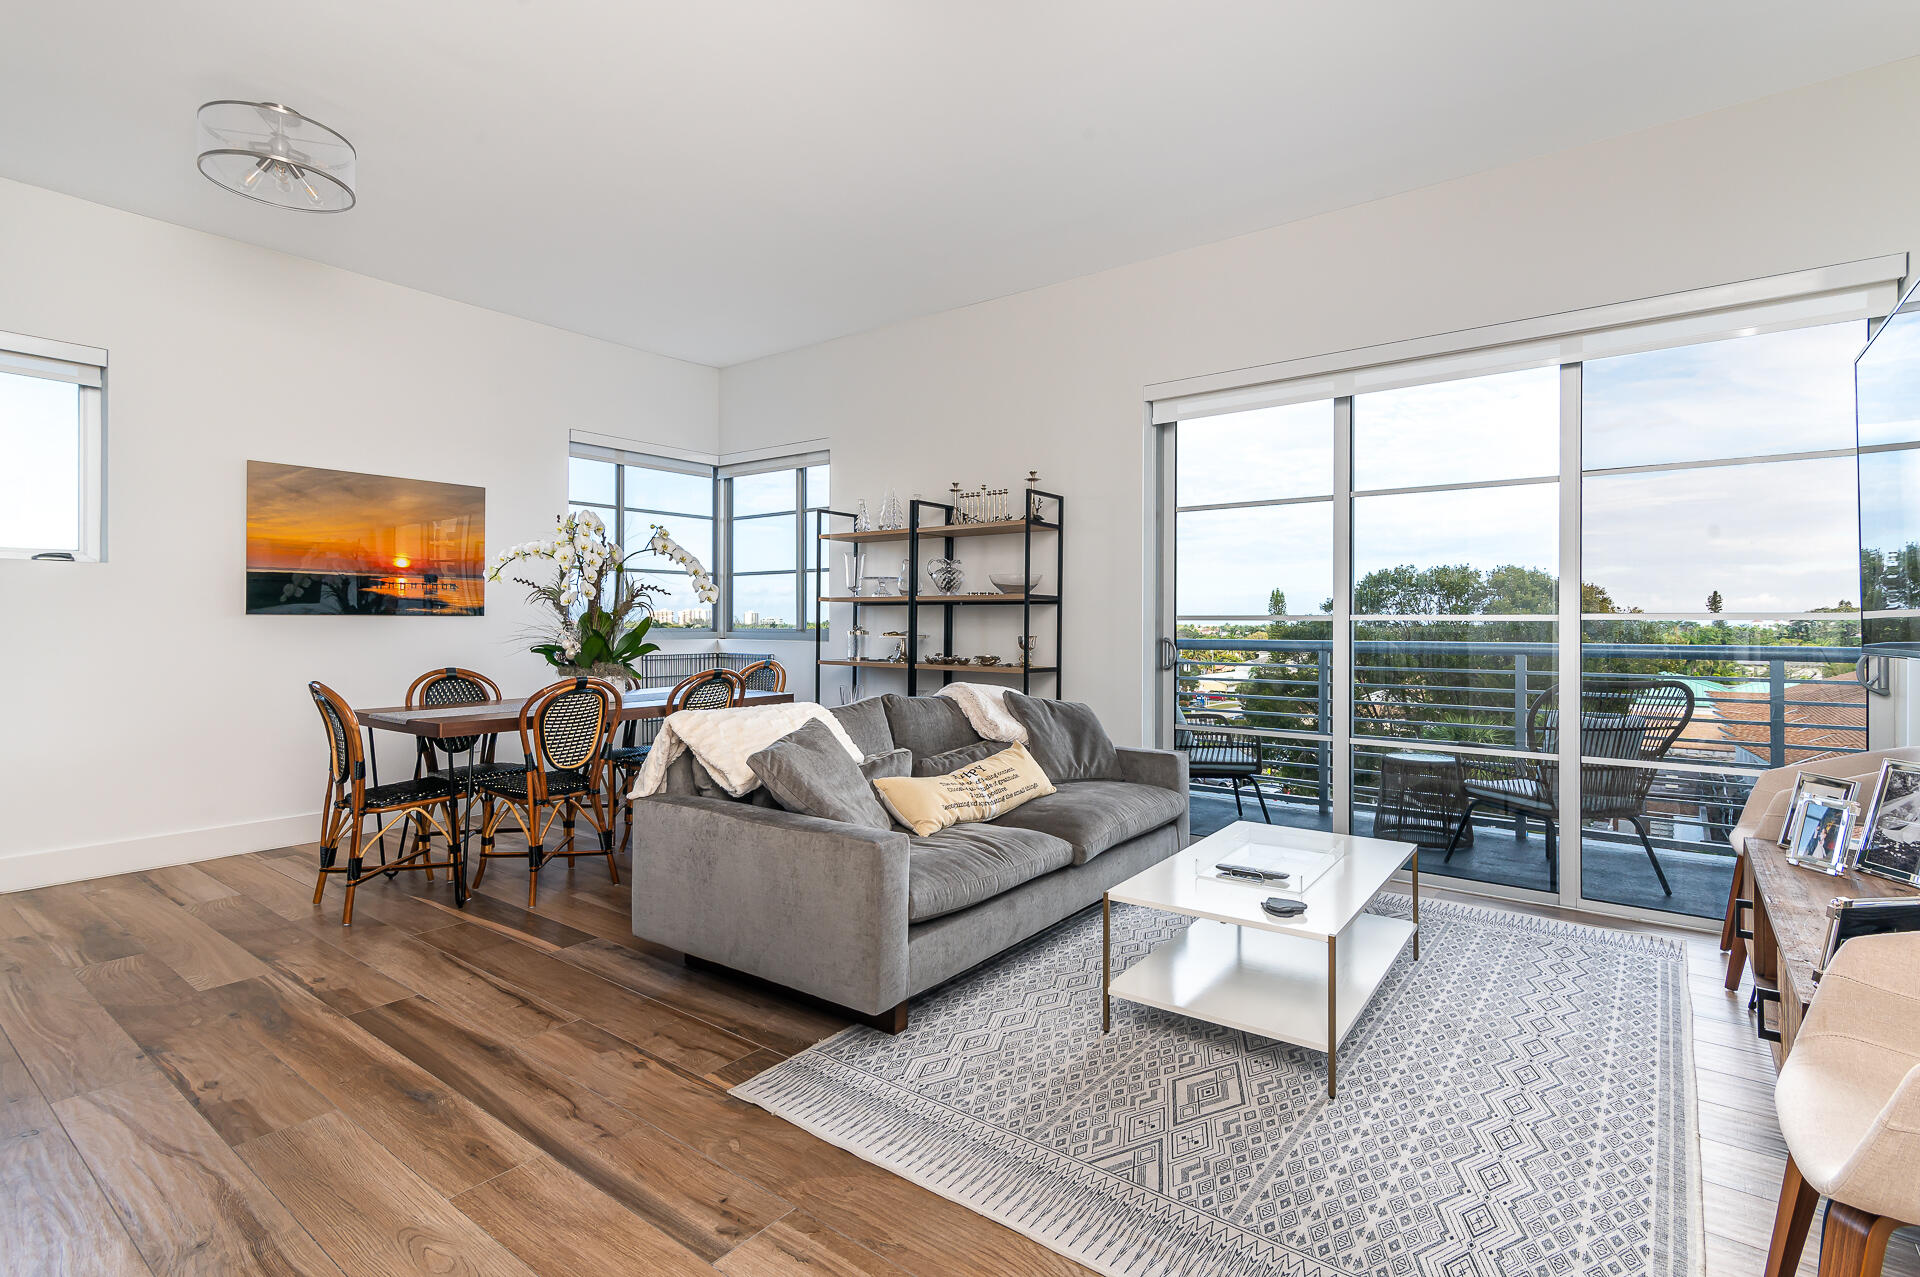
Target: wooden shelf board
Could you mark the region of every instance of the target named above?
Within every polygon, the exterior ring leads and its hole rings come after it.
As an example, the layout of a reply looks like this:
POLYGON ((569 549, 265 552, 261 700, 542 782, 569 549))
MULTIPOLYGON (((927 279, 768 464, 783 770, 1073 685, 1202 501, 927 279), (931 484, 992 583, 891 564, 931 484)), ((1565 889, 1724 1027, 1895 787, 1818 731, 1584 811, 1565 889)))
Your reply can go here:
MULTIPOLYGON (((1043 674, 1056 672, 1056 666, 1033 667, 1029 670, 1017 665, 986 666, 974 665, 937 664, 922 662, 915 665, 918 670, 1018 674, 1024 672, 1043 674)), ((903 662, 880 660, 870 660, 822 659, 819 664, 829 666, 894 669, 904 670, 907 665, 903 662)))
MULTIPOLYGON (((1019 534, 1030 525, 1034 531, 1058 531, 1060 524, 1038 520, 1030 522, 1015 519, 983 523, 921 526, 917 531, 922 538, 957 538, 1001 534, 1019 534)), ((819 535, 821 540, 862 543, 908 540, 908 529, 877 529, 865 532, 824 532, 819 535)))
MULTIPOLYGON (((1035 605, 1056 604, 1059 600, 1057 595, 997 594, 919 595, 917 601, 920 605, 937 606, 974 604, 996 605, 1030 603, 1035 605)), ((818 602, 832 604, 885 605, 905 606, 908 600, 906 595, 876 595, 872 596, 832 596, 821 598, 818 602)))

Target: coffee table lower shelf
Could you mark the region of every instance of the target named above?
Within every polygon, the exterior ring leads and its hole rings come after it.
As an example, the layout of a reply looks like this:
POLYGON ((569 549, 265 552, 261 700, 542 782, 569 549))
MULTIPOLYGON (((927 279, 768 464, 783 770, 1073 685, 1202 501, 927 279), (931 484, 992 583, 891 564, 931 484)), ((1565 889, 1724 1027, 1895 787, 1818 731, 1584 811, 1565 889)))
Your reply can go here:
POLYGON ((1241 927, 1204 918, 1196 919, 1182 935, 1158 947, 1111 981, 1109 995, 1327 1053, 1330 1096, 1334 1093, 1334 1053, 1417 930, 1413 921, 1360 913, 1338 937, 1325 940, 1241 927), (1334 986, 1329 997, 1329 971, 1334 973, 1334 986))

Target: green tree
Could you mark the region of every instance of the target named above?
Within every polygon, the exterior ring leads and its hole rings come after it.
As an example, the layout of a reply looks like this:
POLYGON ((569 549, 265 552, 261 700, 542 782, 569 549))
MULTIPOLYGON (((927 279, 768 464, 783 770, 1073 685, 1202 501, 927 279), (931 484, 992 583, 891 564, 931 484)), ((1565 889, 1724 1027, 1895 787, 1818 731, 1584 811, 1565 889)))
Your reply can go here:
POLYGON ((1722 612, 1725 603, 1721 594, 1717 589, 1711 591, 1705 602, 1706 611, 1716 615, 1722 612))

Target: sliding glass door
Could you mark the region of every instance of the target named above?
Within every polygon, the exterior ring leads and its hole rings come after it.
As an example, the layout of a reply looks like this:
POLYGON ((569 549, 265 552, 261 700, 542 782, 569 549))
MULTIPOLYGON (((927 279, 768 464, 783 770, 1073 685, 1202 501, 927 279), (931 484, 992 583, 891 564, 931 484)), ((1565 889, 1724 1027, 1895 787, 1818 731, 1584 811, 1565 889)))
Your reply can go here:
POLYGON ((1866 747, 1865 693, 1851 672, 1859 643, 1850 375, 1867 325, 1853 321, 1577 362, 1545 361, 1481 375, 1396 384, 1343 396, 1179 420, 1159 455, 1172 472, 1170 741, 1190 751, 1196 835, 1238 818, 1399 838, 1423 845, 1422 869, 1482 890, 1588 907, 1720 916, 1733 864, 1726 837, 1758 770, 1866 747))

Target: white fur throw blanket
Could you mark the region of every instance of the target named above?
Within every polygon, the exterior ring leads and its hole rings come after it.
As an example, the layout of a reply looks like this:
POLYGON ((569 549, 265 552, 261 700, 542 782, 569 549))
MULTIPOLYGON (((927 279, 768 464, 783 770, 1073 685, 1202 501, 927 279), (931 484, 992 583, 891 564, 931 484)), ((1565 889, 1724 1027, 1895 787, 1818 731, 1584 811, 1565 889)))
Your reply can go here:
POLYGON ((856 763, 863 757, 836 718, 818 703, 797 703, 681 711, 666 717, 629 795, 638 798, 661 792, 669 765, 689 750, 723 788, 736 797, 749 793, 761 783, 747 762, 751 756, 813 720, 823 722, 856 763))
POLYGON ((971 726, 983 739, 1011 743, 1025 743, 1028 739, 1027 729, 1011 714, 1004 702, 1005 695, 1010 689, 1004 686, 966 682, 956 682, 941 688, 938 694, 953 700, 958 704, 971 726))

